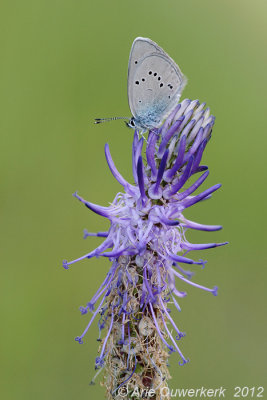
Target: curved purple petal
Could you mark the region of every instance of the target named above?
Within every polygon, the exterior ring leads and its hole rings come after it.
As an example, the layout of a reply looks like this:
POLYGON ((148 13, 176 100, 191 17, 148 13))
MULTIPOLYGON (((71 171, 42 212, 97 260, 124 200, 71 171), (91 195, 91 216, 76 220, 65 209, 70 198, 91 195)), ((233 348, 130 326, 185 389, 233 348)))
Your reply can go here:
POLYGON ((109 219, 111 218, 111 212, 110 208, 100 206, 89 202, 85 200, 76 193, 78 192, 76 192, 72 195, 80 201, 88 208, 95 213, 100 215, 109 219))
POLYGON ((136 191, 136 188, 126 181, 121 175, 118 171, 112 159, 109 148, 108 144, 105 144, 105 154, 108 165, 112 174, 117 181, 124 187, 125 191, 134 196, 136 191))
POLYGON ((187 208, 206 198, 212 193, 217 190, 221 187, 221 184, 217 184, 206 190, 198 195, 194 196, 192 199, 184 200, 182 203, 184 208, 187 208))
POLYGON ((191 172, 191 170, 194 160, 194 156, 192 155, 189 159, 185 169, 181 176, 176 184, 171 187, 171 189, 168 188, 163 192, 164 198, 168 199, 176 193, 177 191, 181 189, 186 182, 190 176, 191 172))
POLYGON ((209 171, 207 171, 199 178, 198 178, 196 182, 183 192, 177 195, 177 199, 180 200, 182 200, 191 194, 205 181, 209 174, 209 171))
POLYGON ((175 162, 172 168, 167 170, 164 175, 164 177, 165 181, 170 182, 173 178, 175 174, 178 170, 183 164, 184 157, 186 145, 186 136, 184 135, 180 138, 178 150, 178 154, 175 162))
POLYGON ((137 164, 137 169, 138 183, 141 196, 141 197, 143 201, 147 199, 145 192, 144 180, 143 169, 143 164, 142 157, 140 154, 137 164))
POLYGON ((193 244, 186 242, 188 243, 183 243, 181 244, 181 248, 187 250, 200 250, 212 248, 219 247, 228 244, 229 242, 218 243, 214 243, 198 244, 193 244))
POLYGON ((166 147, 168 143, 172 136, 179 133, 179 128, 185 118, 186 117, 182 116, 172 124, 168 131, 162 140, 158 151, 158 156, 161 158, 164 153, 166 147))

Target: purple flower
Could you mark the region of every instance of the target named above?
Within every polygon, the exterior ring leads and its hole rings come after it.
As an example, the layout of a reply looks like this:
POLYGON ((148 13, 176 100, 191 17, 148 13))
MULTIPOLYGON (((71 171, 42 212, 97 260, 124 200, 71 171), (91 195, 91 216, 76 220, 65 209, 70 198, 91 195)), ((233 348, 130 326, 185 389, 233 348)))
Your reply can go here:
POLYGON ((179 289, 179 280, 211 293, 217 296, 217 287, 207 288, 191 281, 193 273, 184 268, 186 263, 202 267, 206 264, 202 259, 192 259, 189 251, 207 249, 224 245, 225 243, 192 244, 186 238, 187 229, 207 231, 217 231, 223 227, 216 225, 205 225, 188 220, 183 216, 183 211, 201 201, 208 199, 222 185, 218 184, 195 195, 194 193, 208 177, 208 167, 201 164, 202 154, 210 138, 215 119, 204 104, 186 99, 178 105, 159 129, 149 132, 147 141, 136 132, 133 139, 132 154, 133 183, 127 182, 117 170, 111 157, 109 146, 105 146, 106 159, 112 174, 123 188, 109 207, 100 206, 86 201, 75 192, 74 196, 92 211, 110 220, 110 229, 106 232, 90 233, 85 230, 84 237, 97 236, 105 238, 101 245, 89 253, 75 260, 62 262, 65 269, 80 260, 99 256, 108 257, 112 264, 106 277, 94 296, 86 306, 80 308, 82 315, 89 311, 93 314, 83 333, 76 339, 80 344, 95 318, 101 316, 98 323, 100 347, 99 354, 96 360, 95 369, 106 367, 106 385, 110 396, 114 395, 119 388, 126 384, 133 391, 135 387, 160 389, 169 377, 167 362, 169 353, 178 353, 180 366, 189 362, 182 353, 177 343, 185 334, 181 332, 171 315, 170 302, 180 311, 177 299, 187 294, 179 289), (106 336, 101 340, 101 333, 105 328, 106 336))

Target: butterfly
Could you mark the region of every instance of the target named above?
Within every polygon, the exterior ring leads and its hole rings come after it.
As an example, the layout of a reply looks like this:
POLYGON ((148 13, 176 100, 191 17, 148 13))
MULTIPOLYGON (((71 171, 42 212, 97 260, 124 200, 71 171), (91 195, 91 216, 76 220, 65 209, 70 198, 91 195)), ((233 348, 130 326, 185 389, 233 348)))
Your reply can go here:
MULTIPOLYGON (((143 132, 159 128, 163 121, 171 112, 177 104, 180 98, 182 91, 188 81, 178 66, 164 50, 149 38, 137 37, 134 41, 130 52, 128 68, 128 101, 132 116, 126 124, 133 129, 137 129, 143 132)), ((126 119, 123 117, 96 119, 95 123, 118 119, 126 119)))

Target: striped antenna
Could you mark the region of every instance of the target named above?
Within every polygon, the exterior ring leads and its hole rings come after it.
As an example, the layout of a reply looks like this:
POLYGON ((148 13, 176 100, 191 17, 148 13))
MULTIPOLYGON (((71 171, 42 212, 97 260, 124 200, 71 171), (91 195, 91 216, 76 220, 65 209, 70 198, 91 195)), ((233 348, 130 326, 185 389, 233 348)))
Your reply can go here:
POLYGON ((96 118, 94 122, 95 124, 99 124, 104 122, 108 122, 116 120, 120 120, 124 119, 129 120, 131 119, 128 117, 111 117, 109 118, 96 118))

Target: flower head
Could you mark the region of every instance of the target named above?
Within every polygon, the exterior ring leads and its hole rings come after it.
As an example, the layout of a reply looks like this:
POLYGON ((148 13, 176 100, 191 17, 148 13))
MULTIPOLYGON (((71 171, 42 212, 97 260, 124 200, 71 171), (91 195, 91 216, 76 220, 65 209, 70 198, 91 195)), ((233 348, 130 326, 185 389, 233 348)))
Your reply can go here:
POLYGON ((204 266, 205 262, 201 259, 193 260, 188 253, 193 250, 201 250, 220 246, 227 243, 192 244, 186 238, 187 229, 210 231, 220 230, 221 226, 202 225, 184 218, 183 211, 193 205, 208 198, 222 185, 218 184, 195 195, 194 193, 208 177, 208 167, 201 164, 202 154, 211 136, 214 118, 204 104, 186 99, 177 106, 159 129, 150 131, 147 140, 143 137, 139 138, 138 131, 134 133, 132 152, 133 183, 127 182, 117 170, 111 156, 108 145, 104 146, 108 165, 114 177, 123 186, 123 191, 117 194, 112 204, 108 207, 100 206, 86 201, 75 192, 74 196, 92 211, 110 220, 110 227, 108 231, 94 234, 85 231, 85 237, 94 236, 104 237, 102 244, 88 254, 70 262, 64 261, 63 266, 67 269, 74 263, 83 259, 101 256, 108 257, 112 263, 105 279, 89 303, 80 309, 83 315, 89 311, 93 314, 85 330, 76 340, 80 343, 97 315, 101 315, 98 324, 99 330, 100 350, 95 363, 96 369, 107 367, 106 384, 110 396, 115 396, 119 388, 127 384, 133 392, 135 386, 160 390, 169 376, 167 365, 168 353, 178 353, 180 366, 186 364, 188 360, 184 357, 177 343, 184 336, 171 315, 170 302, 180 311, 177 299, 187 294, 179 289, 179 280, 217 295, 217 287, 207 288, 191 281, 192 272, 185 269, 185 264, 204 266), (201 173, 194 182, 188 184, 189 178, 201 173), (100 339, 103 329, 107 334, 104 339, 100 339))

